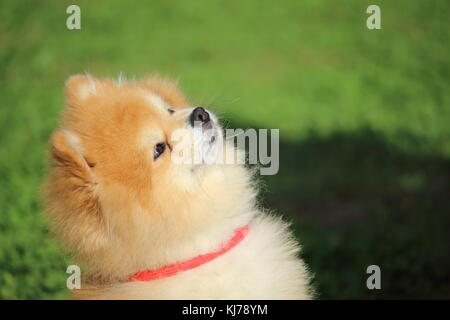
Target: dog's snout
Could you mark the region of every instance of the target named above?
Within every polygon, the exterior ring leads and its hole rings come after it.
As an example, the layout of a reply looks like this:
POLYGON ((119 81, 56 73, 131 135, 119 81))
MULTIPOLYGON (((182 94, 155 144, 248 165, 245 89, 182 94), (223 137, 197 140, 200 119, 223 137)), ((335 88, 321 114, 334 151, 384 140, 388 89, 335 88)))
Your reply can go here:
POLYGON ((195 126, 195 122, 200 122, 203 124, 205 124, 209 122, 210 120, 210 116, 209 114, 204 108, 200 107, 196 107, 192 112, 190 116, 190 122, 191 126, 195 126))

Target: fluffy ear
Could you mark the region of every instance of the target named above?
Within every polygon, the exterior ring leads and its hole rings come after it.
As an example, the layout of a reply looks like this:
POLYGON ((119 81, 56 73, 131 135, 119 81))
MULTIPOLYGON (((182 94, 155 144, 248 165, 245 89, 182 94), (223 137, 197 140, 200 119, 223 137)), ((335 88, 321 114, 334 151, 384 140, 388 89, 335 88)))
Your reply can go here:
POLYGON ((80 138, 75 134, 66 130, 58 130, 53 135, 51 139, 51 153, 54 169, 58 171, 59 174, 71 180, 75 187, 78 186, 84 186, 88 183, 92 183, 92 175, 91 168, 96 164, 89 163, 83 155, 83 147, 80 138))
POLYGON ((149 90, 158 95, 168 104, 173 107, 177 108, 181 108, 186 107, 189 105, 187 100, 183 93, 179 90, 177 83, 167 78, 156 75, 144 79, 139 82, 139 85, 144 88, 149 90))
POLYGON ((91 96, 96 93, 98 82, 98 80, 92 76, 87 74, 88 75, 76 75, 72 76, 66 81, 65 86, 65 90, 66 100, 69 105, 75 105, 81 101, 85 100, 91 96))
POLYGON ((58 130, 53 135, 50 142, 51 158, 51 165, 48 177, 42 191, 47 205, 46 213, 53 220, 52 229, 55 235, 59 236, 66 246, 81 256, 96 251, 106 238, 103 230, 101 208, 95 191, 96 185, 93 172, 83 155, 83 147, 80 140, 74 133, 64 130, 58 130))

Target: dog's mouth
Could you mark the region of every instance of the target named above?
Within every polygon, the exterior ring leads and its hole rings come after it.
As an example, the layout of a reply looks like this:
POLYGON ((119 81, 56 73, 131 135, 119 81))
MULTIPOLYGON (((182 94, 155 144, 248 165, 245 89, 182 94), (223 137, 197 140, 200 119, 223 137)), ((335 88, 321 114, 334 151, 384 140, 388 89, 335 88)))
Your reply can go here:
POLYGON ((216 164, 220 156, 220 152, 222 148, 222 138, 223 136, 221 127, 215 115, 201 107, 193 108, 187 119, 187 127, 177 130, 173 134, 173 140, 177 141, 175 150, 172 154, 173 159, 182 164, 190 164, 193 170, 205 164, 216 164))
POLYGON ((200 129, 202 130, 201 136, 202 134, 201 143, 203 147, 204 147, 206 152, 210 152, 212 148, 216 145, 219 139, 220 132, 220 128, 216 124, 211 121, 211 125, 206 129, 204 128, 200 129))
POLYGON ((215 143, 217 141, 219 133, 219 129, 217 125, 211 123, 211 124, 208 129, 202 129, 203 131, 204 138, 210 145, 215 143))
POLYGON ((193 127, 195 132, 196 130, 198 138, 194 144, 194 148, 197 148, 200 155, 201 160, 199 164, 212 164, 217 158, 217 153, 220 148, 219 143, 221 136, 221 129, 215 116, 211 112, 208 115, 208 121, 198 124, 197 122, 197 127, 193 127))
POLYGON ((193 110, 189 117, 189 123, 192 128, 198 133, 196 134, 201 134, 202 138, 202 144, 206 143, 210 145, 218 141, 218 137, 220 130, 217 119, 215 115, 209 111, 201 107, 198 107, 193 109, 193 110))

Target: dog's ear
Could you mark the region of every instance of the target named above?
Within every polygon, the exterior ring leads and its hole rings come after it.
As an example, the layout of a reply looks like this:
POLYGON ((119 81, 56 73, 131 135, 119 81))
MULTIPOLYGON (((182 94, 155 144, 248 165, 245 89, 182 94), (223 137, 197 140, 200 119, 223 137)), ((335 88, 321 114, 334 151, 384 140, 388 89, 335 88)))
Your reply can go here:
POLYGON ((177 82, 164 77, 158 75, 154 75, 143 79, 138 84, 142 87, 149 90, 158 95, 168 104, 172 107, 177 108, 183 108, 188 106, 189 104, 186 98, 179 88, 177 82))
POLYGON ((74 106, 78 104, 96 93, 97 87, 99 84, 99 80, 88 74, 84 75, 76 75, 72 76, 66 81, 65 86, 65 91, 66 101, 69 106, 74 106))
POLYGON ((94 252, 107 239, 102 224, 102 210, 96 192, 96 183, 93 170, 83 155, 83 147, 79 138, 74 132, 59 129, 52 135, 50 142, 50 149, 51 165, 49 174, 42 190, 47 207, 46 213, 53 221, 52 227, 53 233, 61 238, 69 249, 78 254, 88 254, 85 252, 94 252))
POLYGON ((72 132, 67 130, 58 130, 52 135, 50 143, 52 170, 57 183, 60 182, 64 185, 68 192, 75 190, 83 190, 83 192, 89 192, 93 189, 94 179, 92 169, 96 164, 88 162, 83 153, 83 147, 80 138, 72 132))

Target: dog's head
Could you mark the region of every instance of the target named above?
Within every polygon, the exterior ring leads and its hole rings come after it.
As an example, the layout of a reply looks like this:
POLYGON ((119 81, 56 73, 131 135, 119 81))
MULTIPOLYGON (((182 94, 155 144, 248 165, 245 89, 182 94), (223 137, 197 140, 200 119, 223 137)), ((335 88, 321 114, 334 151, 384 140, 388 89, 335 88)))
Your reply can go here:
POLYGON ((240 199, 253 197, 247 192, 249 178, 245 169, 239 165, 221 164, 227 144, 223 142, 221 129, 216 117, 208 110, 190 105, 174 83, 162 78, 154 77, 132 82, 116 82, 110 79, 100 79, 85 75, 71 77, 66 83, 66 106, 60 125, 51 138, 51 162, 50 173, 45 189, 49 204, 49 213, 54 222, 54 230, 74 252, 89 264, 105 264, 103 256, 113 257, 112 249, 117 253, 116 260, 125 252, 160 250, 166 245, 180 241, 194 233, 236 212, 235 206, 245 206, 240 199))

